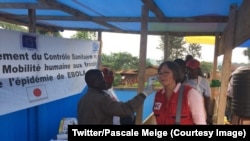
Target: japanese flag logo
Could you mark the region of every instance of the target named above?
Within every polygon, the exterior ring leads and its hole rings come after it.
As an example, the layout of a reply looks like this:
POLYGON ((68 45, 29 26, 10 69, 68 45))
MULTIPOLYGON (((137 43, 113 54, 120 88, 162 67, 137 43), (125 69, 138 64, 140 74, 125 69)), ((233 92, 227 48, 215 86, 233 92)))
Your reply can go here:
POLYGON ((47 90, 46 92, 46 87, 43 85, 38 85, 40 86, 29 87, 25 88, 27 89, 27 96, 29 101, 31 102, 38 101, 43 99, 47 99, 48 97, 47 90))

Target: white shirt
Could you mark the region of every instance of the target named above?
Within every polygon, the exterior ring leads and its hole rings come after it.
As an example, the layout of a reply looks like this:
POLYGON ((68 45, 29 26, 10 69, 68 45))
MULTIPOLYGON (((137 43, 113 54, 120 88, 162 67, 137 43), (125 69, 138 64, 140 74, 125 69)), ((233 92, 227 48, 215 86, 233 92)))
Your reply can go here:
MULTIPOLYGON (((189 108, 192 114, 193 122, 197 125, 204 125, 208 124, 206 122, 206 113, 205 109, 203 96, 195 89, 193 88, 188 91, 187 97, 189 108)), ((179 83, 178 83, 175 88, 174 91, 176 94, 177 92, 180 88, 181 84, 179 83)), ((164 91, 161 93, 163 94, 166 92, 164 91)))
POLYGON ((194 88, 199 91, 201 95, 203 95, 207 97, 211 97, 211 91, 209 83, 207 79, 200 76, 198 76, 198 79, 187 79, 185 82, 185 84, 189 84, 190 85, 194 88))
POLYGON ((233 79, 233 78, 232 75, 228 84, 227 95, 230 97, 234 96, 233 95, 233 85, 232 87, 233 79))

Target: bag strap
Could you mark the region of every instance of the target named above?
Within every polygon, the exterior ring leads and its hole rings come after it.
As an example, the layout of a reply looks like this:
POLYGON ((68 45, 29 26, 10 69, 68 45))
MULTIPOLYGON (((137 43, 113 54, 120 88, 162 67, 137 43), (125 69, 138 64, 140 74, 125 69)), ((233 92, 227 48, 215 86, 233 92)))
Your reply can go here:
POLYGON ((200 87, 201 80, 204 79, 200 76, 198 76, 198 78, 197 82, 198 80, 197 85, 196 87, 199 92, 204 96, 205 96, 205 94, 200 87))
POLYGON ((199 86, 201 82, 202 79, 204 79, 200 76, 198 76, 198 81, 197 85, 199 86))
POLYGON ((182 108, 182 104, 183 94, 184 86, 181 84, 178 95, 178 99, 177 108, 176 115, 175 124, 178 124, 179 126, 180 122, 182 108))

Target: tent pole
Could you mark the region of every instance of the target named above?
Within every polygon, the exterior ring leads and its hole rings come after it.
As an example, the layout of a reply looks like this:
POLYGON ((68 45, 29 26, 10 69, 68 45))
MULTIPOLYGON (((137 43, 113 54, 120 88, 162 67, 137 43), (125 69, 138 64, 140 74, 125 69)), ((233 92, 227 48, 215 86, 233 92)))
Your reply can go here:
MULTIPOLYGON (((139 61, 139 66, 138 79, 138 90, 137 88, 138 93, 142 92, 144 88, 145 78, 146 59, 147 49, 147 36, 148 28, 147 30, 148 24, 148 16, 149 10, 144 4, 142 7, 142 16, 141 27, 140 44, 139 61)), ((142 124, 143 110, 143 106, 137 111, 136 116, 136 124, 142 124)))

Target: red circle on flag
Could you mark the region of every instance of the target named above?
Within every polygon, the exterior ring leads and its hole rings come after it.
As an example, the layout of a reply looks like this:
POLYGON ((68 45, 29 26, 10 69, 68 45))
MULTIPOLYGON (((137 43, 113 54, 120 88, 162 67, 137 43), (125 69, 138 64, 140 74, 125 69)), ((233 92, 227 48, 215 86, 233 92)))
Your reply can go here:
POLYGON ((34 89, 33 92, 34 96, 38 97, 41 96, 42 93, 40 89, 38 88, 34 89))

